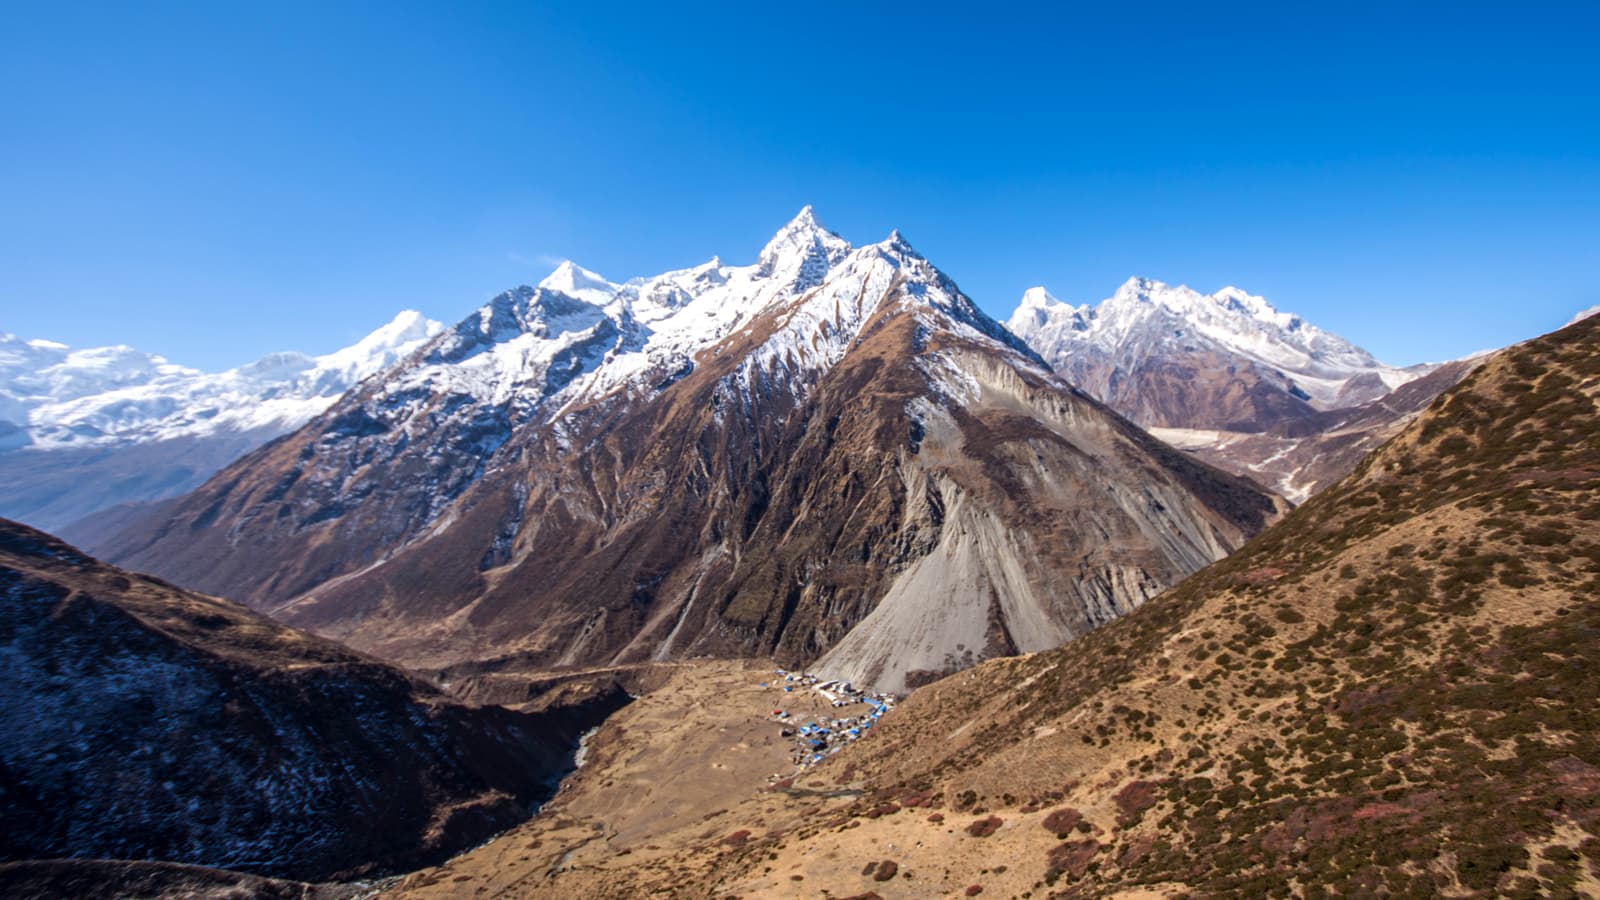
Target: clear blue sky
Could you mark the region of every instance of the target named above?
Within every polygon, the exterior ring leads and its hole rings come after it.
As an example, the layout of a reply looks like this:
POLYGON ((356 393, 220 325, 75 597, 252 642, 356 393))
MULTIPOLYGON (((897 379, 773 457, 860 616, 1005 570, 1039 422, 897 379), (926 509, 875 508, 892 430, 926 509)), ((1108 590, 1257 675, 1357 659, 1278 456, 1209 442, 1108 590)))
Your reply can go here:
POLYGON ((452 322, 500 289, 541 279, 554 259, 571 258, 616 280, 722 257, 744 263, 803 203, 854 243, 879 240, 895 227, 995 316, 1006 316, 1025 287, 1041 282, 1065 300, 1099 300, 1134 273, 1208 290, 1237 283, 1400 364, 1458 355, 1542 333, 1600 297, 1600 4, 1324 4, 1095 4, 1046 12, 1007 4, 821 3, 684 8, 671 4, 243 3, 26 3, 0 7, 0 330, 87 346, 121 341, 208 369, 239 364, 274 349, 333 350, 409 306, 452 322))

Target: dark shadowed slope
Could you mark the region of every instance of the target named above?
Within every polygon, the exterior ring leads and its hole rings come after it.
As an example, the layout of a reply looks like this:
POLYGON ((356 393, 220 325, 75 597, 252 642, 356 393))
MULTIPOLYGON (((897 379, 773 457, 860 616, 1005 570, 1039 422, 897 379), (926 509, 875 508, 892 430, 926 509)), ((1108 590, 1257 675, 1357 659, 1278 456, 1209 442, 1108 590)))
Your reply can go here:
POLYGON ((525 818, 566 766, 577 734, 602 712, 529 715, 456 703, 401 671, 327 641, 274 623, 237 605, 104 565, 41 532, 0 519, 0 811, 7 826, 0 835, 0 859, 101 858, 174 861, 310 880, 419 866, 525 818))

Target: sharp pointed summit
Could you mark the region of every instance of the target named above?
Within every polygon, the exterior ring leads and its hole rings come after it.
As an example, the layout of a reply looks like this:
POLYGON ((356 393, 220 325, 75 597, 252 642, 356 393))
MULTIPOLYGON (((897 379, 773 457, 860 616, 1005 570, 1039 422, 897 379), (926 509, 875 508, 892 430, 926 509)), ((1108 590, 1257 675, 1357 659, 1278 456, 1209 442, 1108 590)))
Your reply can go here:
POLYGON ((850 244, 838 235, 826 229, 817 219, 811 206, 807 205, 775 234, 762 250, 758 259, 759 273, 765 277, 777 276, 794 278, 793 289, 798 291, 807 289, 821 282, 827 271, 853 249, 850 244))
POLYGON ((921 258, 899 229, 894 229, 881 245, 900 254, 917 258, 921 258))
POLYGON ((1167 287, 1164 283, 1140 276, 1131 276, 1115 292, 1112 299, 1123 300, 1149 301, 1153 294, 1167 287))
POLYGON ((562 262, 554 271, 539 283, 538 287, 563 294, 596 305, 603 305, 616 293, 620 286, 610 282, 598 274, 583 268, 568 259, 562 262))
POLYGON ((798 236, 808 236, 832 234, 821 223, 817 217, 811 205, 806 205, 776 232, 769 244, 787 238, 798 236))
POLYGON ((1042 309, 1057 305, 1061 302, 1056 298, 1043 286, 1034 286, 1025 290, 1020 301, 1020 307, 1031 309, 1042 309))

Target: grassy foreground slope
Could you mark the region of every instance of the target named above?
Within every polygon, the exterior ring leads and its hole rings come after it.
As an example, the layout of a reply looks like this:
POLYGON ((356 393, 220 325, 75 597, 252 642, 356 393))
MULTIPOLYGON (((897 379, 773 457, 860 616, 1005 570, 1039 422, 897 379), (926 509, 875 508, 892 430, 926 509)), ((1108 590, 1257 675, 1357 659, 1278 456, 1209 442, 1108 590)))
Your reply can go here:
POLYGON ((1214 894, 1382 892, 1559 896, 1600 889, 1600 415, 1600 316, 1506 351, 1438 401, 1423 417, 1344 480, 1230 557, 1131 615, 1058 650, 984 665, 921 690, 855 756, 838 760, 835 779, 864 781, 885 795, 929 790, 956 810, 1072 808, 1084 821, 1015 864, 1038 874, 1037 888, 1091 894, 1141 885, 1214 894))

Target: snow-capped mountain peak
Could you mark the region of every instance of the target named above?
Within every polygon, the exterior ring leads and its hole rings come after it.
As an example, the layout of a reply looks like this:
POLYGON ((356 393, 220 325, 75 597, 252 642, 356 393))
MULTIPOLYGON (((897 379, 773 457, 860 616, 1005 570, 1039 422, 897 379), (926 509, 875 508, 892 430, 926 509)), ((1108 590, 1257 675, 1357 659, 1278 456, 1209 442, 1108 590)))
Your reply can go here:
POLYGON ((622 287, 607 280, 598 274, 583 268, 569 260, 563 262, 536 286, 599 306, 603 305, 622 287))
POLYGON ((1042 286, 1034 286, 1025 290, 1019 304, 1019 308, 1026 309, 1046 309, 1062 303, 1042 286))
POLYGON ((758 276, 779 278, 789 282, 792 293, 798 293, 820 284, 829 270, 851 252, 852 246, 841 237, 824 228, 817 219, 811 206, 807 205, 764 246, 758 258, 758 276))
POLYGON ((442 324, 428 318, 416 310, 403 310, 387 323, 351 345, 314 359, 316 367, 345 373, 352 384, 361 378, 374 373, 392 364, 442 330, 442 324))
POLYGON ((1089 381, 1087 368, 1110 366, 1125 372, 1135 371, 1155 360, 1173 360, 1195 352, 1216 353, 1256 366, 1289 384, 1289 390, 1323 409, 1369 399, 1425 374, 1426 370, 1388 367, 1345 339, 1307 324, 1299 315, 1280 311, 1264 298, 1231 285, 1211 294, 1147 278, 1133 276, 1097 306, 1070 307, 1038 288, 1026 293, 1007 325, 1062 371, 1078 370, 1079 381, 1089 381))
POLYGON ((441 330, 443 325, 409 309, 349 346, 321 356, 289 351, 270 353, 253 362, 221 372, 201 372, 125 346, 73 349, 57 342, 0 336, 0 515, 55 529, 118 503, 155 500, 191 489, 238 455, 309 421, 354 385, 408 356, 441 330))
MULTIPOLYGON (((1120 318, 1149 316, 1151 312, 1143 307, 1155 307, 1178 317, 1198 321, 1216 319, 1220 316, 1236 320, 1249 319, 1273 329, 1291 331, 1304 324, 1300 316, 1278 311, 1263 297, 1233 286, 1227 286, 1207 296, 1184 285, 1170 285, 1160 281, 1141 277, 1133 277, 1120 286, 1113 296, 1095 310, 1095 317, 1120 318)), ((1025 293, 1023 305, 1030 304, 1025 293)))
POLYGON ((1025 290, 1017 308, 1005 325, 1009 330, 1028 341, 1036 349, 1046 341, 1066 340, 1056 336, 1056 332, 1064 330, 1081 331, 1087 328, 1094 311, 1088 306, 1074 307, 1058 299, 1042 286, 1034 286, 1025 290), (1048 333, 1048 338, 1039 337, 1048 333))

